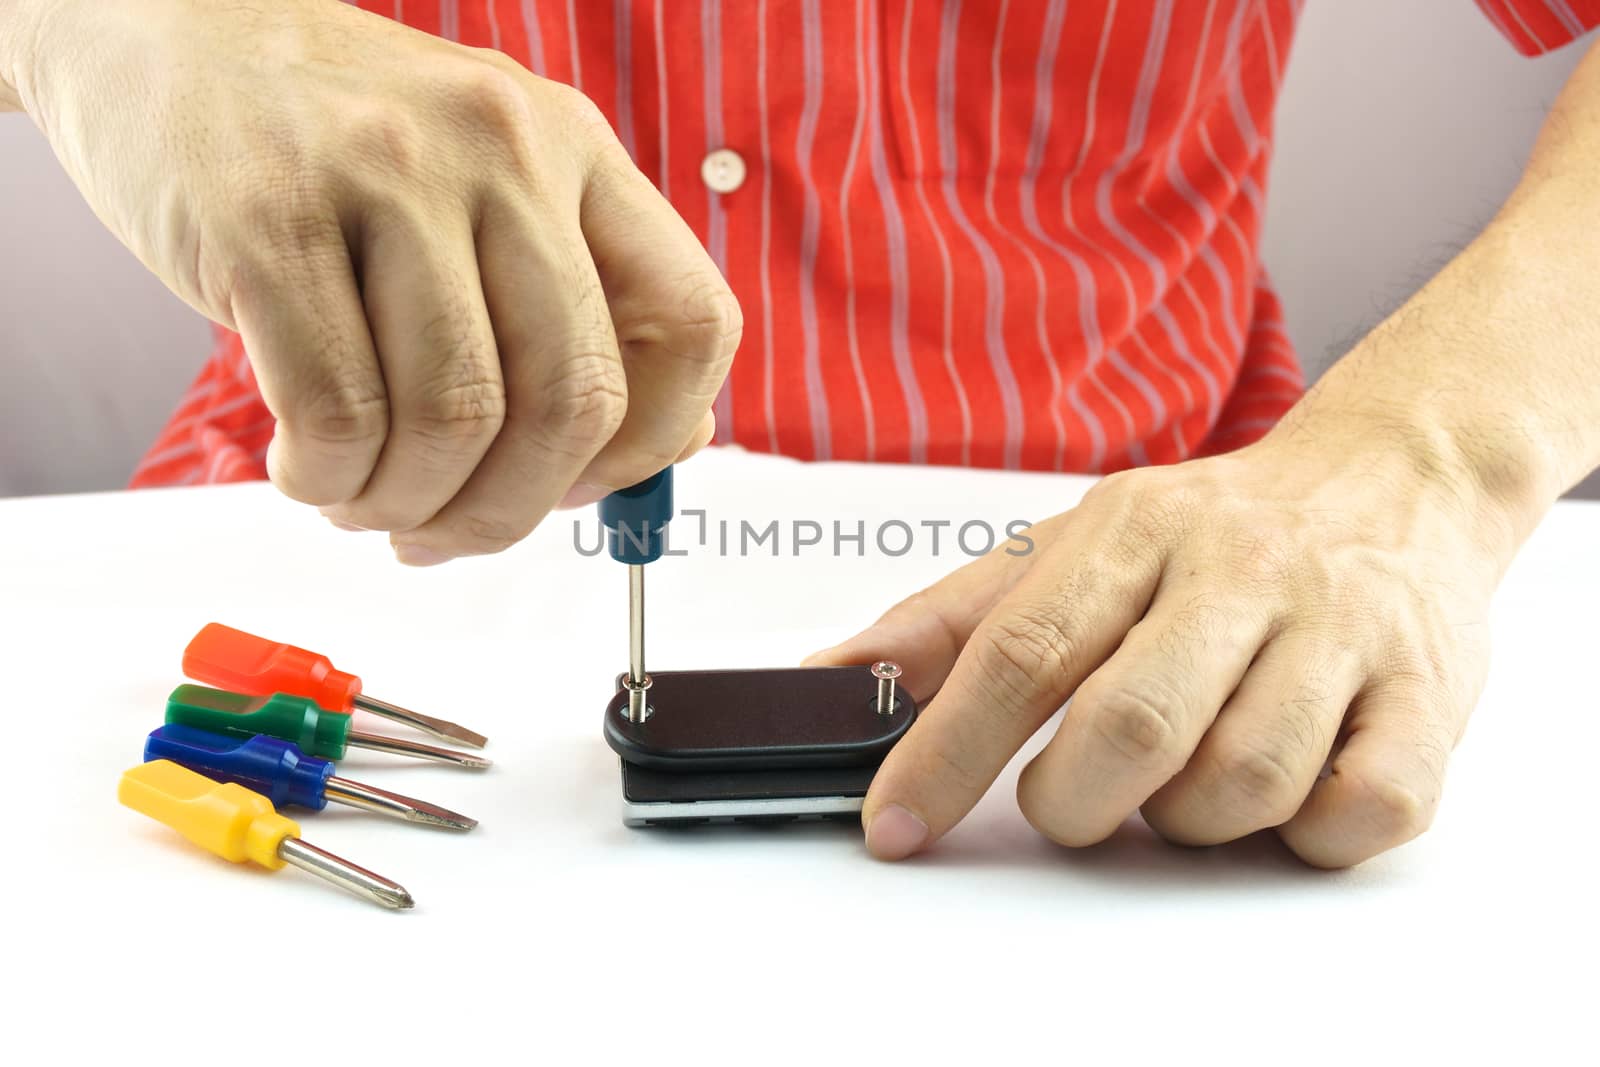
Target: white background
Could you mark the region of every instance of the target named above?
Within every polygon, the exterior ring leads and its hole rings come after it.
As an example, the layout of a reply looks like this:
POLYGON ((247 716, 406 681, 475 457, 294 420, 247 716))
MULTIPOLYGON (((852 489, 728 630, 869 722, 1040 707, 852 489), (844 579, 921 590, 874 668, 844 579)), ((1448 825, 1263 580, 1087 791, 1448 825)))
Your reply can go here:
MULTIPOLYGON (((1520 57, 1468 0, 1310 0, 1294 49, 1280 110, 1278 155, 1271 185, 1265 257, 1285 300, 1291 333, 1313 374, 1407 295, 1488 219, 1516 178, 1544 113, 1584 45, 1536 61, 1520 57)), ((25 117, 0 115, 0 495, 120 487, 207 352, 209 335, 201 319, 166 292, 95 222, 25 117)))
MULTIPOLYGON (((1600 503, 1563 503, 1524 549, 1494 602, 1495 657, 1484 698, 1454 759, 1435 828, 1415 842, 1345 873, 1309 870, 1268 834, 1217 849, 1181 850, 1160 843, 1135 819, 1101 848, 1063 851, 1035 835, 1015 809, 1014 764, 967 821, 926 856, 897 866, 870 861, 851 825, 649 832, 621 826, 616 761, 602 741, 600 717, 626 655, 626 580, 619 564, 573 554, 570 522, 550 522, 510 553, 418 572, 393 564, 379 535, 345 534, 261 485, 1 501, 0 650, 11 736, 0 801, 8 820, 0 866, 0 1058, 12 1063, 584 1064, 736 1063, 1191 1064, 1594 1063, 1597 858, 1591 837, 1600 707, 1593 685, 1592 597, 1600 582, 1600 503), (412 913, 387 913, 300 873, 232 867, 114 802, 117 781, 160 718, 185 642, 211 618, 321 651, 362 677, 372 695, 460 721, 487 734, 497 766, 482 775, 366 753, 340 764, 346 777, 433 800, 483 821, 470 835, 443 835, 346 809, 302 817, 305 839, 402 882, 419 902, 412 913)), ((721 558, 694 545, 692 520, 679 518, 673 540, 690 554, 650 565, 650 653, 654 669, 786 665, 843 636, 963 560, 919 546, 906 556, 721 558)), ((727 521, 984 519, 995 526, 1071 506, 1087 478, 791 462, 719 450, 681 466, 677 501, 727 521)))

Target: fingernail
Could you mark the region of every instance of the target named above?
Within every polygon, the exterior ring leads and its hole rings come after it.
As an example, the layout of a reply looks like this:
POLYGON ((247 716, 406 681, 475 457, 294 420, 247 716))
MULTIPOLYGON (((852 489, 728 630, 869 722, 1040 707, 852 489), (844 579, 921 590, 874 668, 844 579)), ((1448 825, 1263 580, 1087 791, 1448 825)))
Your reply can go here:
POLYGON ((579 482, 575 484, 570 488, 557 505, 557 509, 571 509, 585 506, 601 499, 609 494, 611 490, 597 485, 579 482))
POLYGON ((878 859, 891 861, 903 859, 920 849, 928 838, 928 826, 910 811, 899 805, 889 805, 879 810, 873 817, 866 831, 866 841, 869 851, 878 859))
POLYGON ((422 567, 433 566, 447 562, 453 558, 430 548, 416 543, 402 543, 394 546, 395 555, 398 561, 406 566, 422 567))

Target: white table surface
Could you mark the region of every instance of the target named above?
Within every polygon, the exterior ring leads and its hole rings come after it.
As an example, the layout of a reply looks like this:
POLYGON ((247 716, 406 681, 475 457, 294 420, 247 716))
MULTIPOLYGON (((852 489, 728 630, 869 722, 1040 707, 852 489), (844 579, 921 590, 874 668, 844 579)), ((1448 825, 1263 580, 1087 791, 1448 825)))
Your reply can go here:
MULTIPOLYGON (((1180 850, 1161 844, 1137 819, 1099 848, 1063 851, 1033 834, 1013 805, 1015 764, 966 822, 928 855, 898 866, 872 862, 851 826, 641 832, 620 825, 616 760, 600 738, 599 716, 626 655, 626 581, 618 564, 574 552, 572 516, 558 517, 508 554, 418 572, 394 564, 380 535, 342 533, 263 485, 0 501, 0 643, 13 747, 4 783, 2 1056, 13 1063, 80 1062, 79 1054, 177 1062, 255 1062, 276 1040, 379 1062, 678 1062, 854 1062, 922 1050, 976 1064, 1020 1048, 1087 1064, 1151 1059, 1386 1062, 1463 1053, 1573 1063, 1595 1054, 1595 752, 1600 743, 1595 607, 1600 601, 1600 505, 1562 503, 1525 548, 1495 601, 1495 665, 1432 831, 1416 842, 1346 873, 1305 869, 1268 834, 1218 849, 1180 850), (388 914, 291 869, 272 875, 219 861, 115 802, 115 784, 161 716, 187 638, 212 619, 315 649, 362 676, 371 695, 459 720, 490 735, 495 768, 482 776, 368 753, 345 761, 345 776, 435 800, 483 820, 469 836, 432 833, 349 810, 304 817, 305 838, 405 883, 419 906, 388 914)), ((650 664, 659 668, 789 665, 964 561, 947 543, 935 558, 924 539, 905 557, 833 558, 826 550, 738 559, 695 547, 650 569, 650 664)), ((713 451, 679 470, 678 503, 722 521, 831 520, 1038 519, 1073 504, 1088 479, 935 469, 817 465, 713 451)))

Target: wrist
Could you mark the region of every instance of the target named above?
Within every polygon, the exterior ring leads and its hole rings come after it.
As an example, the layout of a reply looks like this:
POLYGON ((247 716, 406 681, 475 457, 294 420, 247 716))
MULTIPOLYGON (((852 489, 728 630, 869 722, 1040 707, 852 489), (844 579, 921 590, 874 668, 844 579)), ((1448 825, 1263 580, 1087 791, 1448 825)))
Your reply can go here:
POLYGON ((1427 389, 1387 391, 1372 379, 1374 356, 1395 341, 1380 328, 1336 366, 1261 443, 1298 452, 1300 463, 1319 456, 1322 464, 1364 480, 1374 480, 1391 489, 1398 507, 1428 501, 1457 516, 1460 525, 1504 567, 1564 488, 1553 456, 1534 420, 1493 404, 1475 405, 1475 401, 1494 398, 1443 382, 1427 389))

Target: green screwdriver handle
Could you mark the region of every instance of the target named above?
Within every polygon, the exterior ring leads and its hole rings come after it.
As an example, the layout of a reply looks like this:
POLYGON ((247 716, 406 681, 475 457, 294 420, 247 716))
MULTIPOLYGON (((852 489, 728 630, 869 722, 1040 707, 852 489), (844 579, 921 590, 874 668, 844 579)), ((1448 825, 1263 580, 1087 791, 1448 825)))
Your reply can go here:
POLYGON ((166 722, 247 739, 261 734, 295 743, 304 753, 332 760, 342 759, 346 753, 352 722, 352 716, 323 710, 309 699, 281 693, 259 698, 191 684, 183 684, 174 689, 167 702, 166 722))

